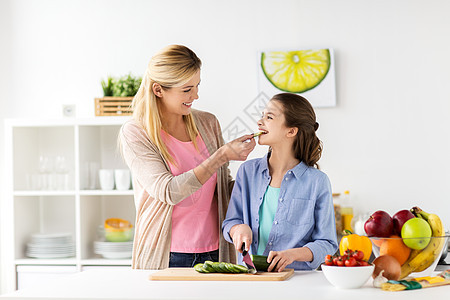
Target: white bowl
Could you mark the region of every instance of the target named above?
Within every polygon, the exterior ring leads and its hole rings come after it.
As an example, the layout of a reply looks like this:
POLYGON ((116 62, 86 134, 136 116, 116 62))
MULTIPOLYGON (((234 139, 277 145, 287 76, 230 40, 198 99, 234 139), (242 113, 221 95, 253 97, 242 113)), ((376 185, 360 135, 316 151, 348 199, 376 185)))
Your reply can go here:
POLYGON ((329 266, 322 264, 321 268, 326 278, 330 283, 336 287, 344 289, 352 289, 359 288, 365 284, 372 275, 374 269, 374 265, 366 266, 345 267, 333 266, 329 266))

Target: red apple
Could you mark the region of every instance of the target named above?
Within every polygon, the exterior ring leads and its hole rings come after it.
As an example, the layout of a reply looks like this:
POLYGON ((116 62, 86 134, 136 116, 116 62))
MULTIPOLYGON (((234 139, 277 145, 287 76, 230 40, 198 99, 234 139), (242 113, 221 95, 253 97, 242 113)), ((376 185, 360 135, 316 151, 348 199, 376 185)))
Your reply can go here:
POLYGON ((369 237, 388 237, 393 234, 393 221, 391 217, 387 212, 379 210, 373 213, 365 223, 364 226, 365 231, 369 237))
POLYGON ((395 231, 397 235, 401 235, 401 230, 403 226, 404 223, 410 219, 415 217, 413 213, 409 210, 404 209, 406 210, 401 210, 394 214, 392 218, 393 220, 394 231, 395 231))

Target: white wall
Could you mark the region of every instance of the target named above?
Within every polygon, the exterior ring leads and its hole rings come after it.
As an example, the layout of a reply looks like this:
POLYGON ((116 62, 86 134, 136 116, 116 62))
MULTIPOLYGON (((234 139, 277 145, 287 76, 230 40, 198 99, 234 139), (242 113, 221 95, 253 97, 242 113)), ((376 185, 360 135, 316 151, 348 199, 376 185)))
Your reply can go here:
MULTIPOLYGON (((450 229, 450 206, 447 186, 450 181, 449 101, 450 63, 450 32, 450 1, 404 0, 352 0, 204 1, 114 1, 0 0, 1 40, 0 54, 1 102, 0 117, 60 117, 62 104, 76 104, 78 117, 94 116, 94 98, 102 95, 100 80, 108 75, 142 74, 152 54, 168 44, 179 43, 191 47, 203 60, 201 92, 195 107, 215 113, 224 128, 257 96, 256 53, 262 49, 296 49, 330 47, 335 49, 338 105, 333 108, 316 109, 320 126, 318 133, 325 146, 321 167, 329 175, 336 193, 349 188, 359 211, 386 210, 392 212, 417 205, 432 212, 439 212, 450 229)), ((266 149, 258 148, 251 157, 261 156, 266 149)), ((0 148, 3 153, 3 131, 1 131, 0 148)), ((239 166, 234 162, 233 171, 239 166)))
MULTIPOLYGON (((2 221, 7 217, 1 210, 2 205, 1 205, 4 200, 4 189, 2 184, 4 176, 4 141, 4 129, 3 120, 8 114, 7 110, 9 106, 7 103, 11 96, 10 88, 11 82, 11 78, 9 75, 11 71, 11 59, 12 55, 10 46, 11 42, 11 22, 10 5, 9 1, 0 0, 0 245, 3 245, 2 236, 2 221)), ((2 283, 4 279, 2 279, 2 247, 0 247, 0 295, 2 291, 2 283)))

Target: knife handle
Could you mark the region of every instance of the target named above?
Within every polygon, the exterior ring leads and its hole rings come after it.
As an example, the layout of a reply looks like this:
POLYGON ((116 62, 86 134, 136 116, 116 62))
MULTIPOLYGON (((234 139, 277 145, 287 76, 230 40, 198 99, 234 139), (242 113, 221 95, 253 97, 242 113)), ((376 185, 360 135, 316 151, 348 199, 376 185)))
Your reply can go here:
POLYGON ((243 250, 242 255, 245 256, 246 255, 248 251, 245 250, 245 243, 243 243, 241 249, 243 250))

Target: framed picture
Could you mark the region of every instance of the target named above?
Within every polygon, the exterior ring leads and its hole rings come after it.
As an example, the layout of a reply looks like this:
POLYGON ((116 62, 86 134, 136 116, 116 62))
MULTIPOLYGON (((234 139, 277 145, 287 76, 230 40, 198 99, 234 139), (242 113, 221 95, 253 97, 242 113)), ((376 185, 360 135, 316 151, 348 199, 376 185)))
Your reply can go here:
POLYGON ((326 49, 295 50, 289 51, 261 51, 259 54, 258 80, 259 84, 259 92, 265 94, 270 98, 276 94, 286 92, 298 94, 306 98, 315 107, 331 107, 336 106, 335 71, 334 54, 333 49, 326 49))

